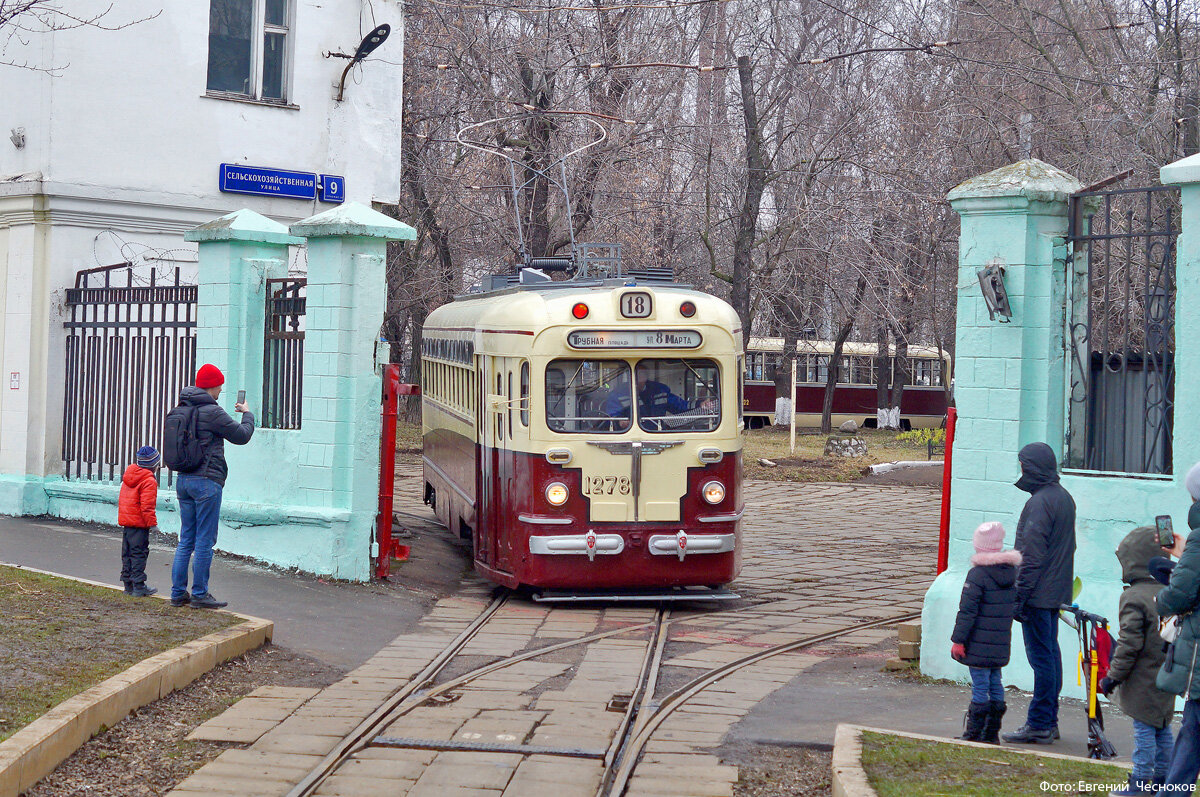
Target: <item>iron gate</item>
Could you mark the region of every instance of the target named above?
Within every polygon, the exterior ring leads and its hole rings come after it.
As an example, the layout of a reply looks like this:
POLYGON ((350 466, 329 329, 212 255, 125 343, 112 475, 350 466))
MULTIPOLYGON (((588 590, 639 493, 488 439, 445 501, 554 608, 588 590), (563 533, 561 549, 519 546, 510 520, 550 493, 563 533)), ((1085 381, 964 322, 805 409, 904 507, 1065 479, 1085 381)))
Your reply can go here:
POLYGON ((189 384, 195 369, 196 286, 182 284, 178 267, 168 282, 160 282, 154 270, 142 285, 129 263, 78 272, 75 286, 66 290, 65 392, 62 449, 67 479, 118 481, 140 445, 152 445, 161 450, 164 416, 177 402, 181 388, 189 384))
POLYGON ((1148 188, 1082 192, 1071 197, 1068 238, 1071 247, 1068 272, 1070 375, 1067 466, 1096 471, 1154 474, 1171 474, 1175 338, 1175 242, 1179 229, 1179 196, 1177 187, 1161 186, 1148 188))
POLYGON ((306 309, 306 278, 281 278, 267 280, 262 413, 264 428, 287 429, 299 429, 301 425, 301 409, 303 390, 304 325, 306 309))

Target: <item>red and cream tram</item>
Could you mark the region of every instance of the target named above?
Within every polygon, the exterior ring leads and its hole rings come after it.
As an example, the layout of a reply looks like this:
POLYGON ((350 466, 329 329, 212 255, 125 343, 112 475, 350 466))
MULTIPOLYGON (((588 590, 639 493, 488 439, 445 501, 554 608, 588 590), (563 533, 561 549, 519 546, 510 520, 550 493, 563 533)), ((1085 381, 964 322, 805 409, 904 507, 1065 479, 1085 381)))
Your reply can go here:
MULTIPOLYGON (((946 385, 952 376, 949 352, 928 346, 910 345, 907 350, 906 370, 909 382, 903 393, 900 420, 900 428, 938 428, 943 424, 947 406, 946 385)), ((832 423, 834 427, 853 419, 860 427, 876 427, 876 344, 847 341, 843 347, 832 412, 832 423)), ((775 376, 779 369, 791 369, 790 360, 783 355, 784 340, 780 338, 752 338, 746 349, 743 407, 747 428, 760 428, 773 423, 776 404, 775 376)), ((829 365, 834 347, 833 341, 802 340, 797 342, 795 401, 796 422, 798 426, 812 427, 820 425, 829 365)), ((890 346, 888 359, 889 383, 900 367, 894 346, 890 346)))
POLYGON ((738 574, 743 506, 740 393, 742 339, 739 318, 729 305, 714 297, 667 282, 626 277, 556 281, 540 280, 462 296, 430 313, 422 334, 425 499, 448 528, 473 541, 475 570, 496 583, 546 592, 590 593, 724 585, 738 574))

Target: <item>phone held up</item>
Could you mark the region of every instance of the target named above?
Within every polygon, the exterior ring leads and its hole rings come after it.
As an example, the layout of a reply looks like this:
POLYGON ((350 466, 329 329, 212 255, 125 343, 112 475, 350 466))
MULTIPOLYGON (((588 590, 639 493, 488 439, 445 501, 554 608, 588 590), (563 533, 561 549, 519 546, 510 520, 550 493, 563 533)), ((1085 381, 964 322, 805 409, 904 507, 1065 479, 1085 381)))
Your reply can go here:
POLYGON ((1166 548, 1173 547, 1175 540, 1171 516, 1167 515, 1160 515, 1155 517, 1155 525, 1157 530, 1159 546, 1166 548))
POLYGON ((237 398, 237 405, 244 405, 246 398, 246 392, 244 389, 238 391, 237 398))

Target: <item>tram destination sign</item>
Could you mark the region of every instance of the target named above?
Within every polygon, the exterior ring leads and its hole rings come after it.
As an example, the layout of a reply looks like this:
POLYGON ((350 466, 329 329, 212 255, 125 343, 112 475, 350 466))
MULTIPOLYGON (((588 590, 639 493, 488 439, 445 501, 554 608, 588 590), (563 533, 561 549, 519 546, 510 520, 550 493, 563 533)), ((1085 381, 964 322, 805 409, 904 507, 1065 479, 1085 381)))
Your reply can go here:
POLYGON ((696 349, 702 344, 702 334, 694 330, 578 330, 569 333, 567 341, 569 346, 578 349, 696 349))

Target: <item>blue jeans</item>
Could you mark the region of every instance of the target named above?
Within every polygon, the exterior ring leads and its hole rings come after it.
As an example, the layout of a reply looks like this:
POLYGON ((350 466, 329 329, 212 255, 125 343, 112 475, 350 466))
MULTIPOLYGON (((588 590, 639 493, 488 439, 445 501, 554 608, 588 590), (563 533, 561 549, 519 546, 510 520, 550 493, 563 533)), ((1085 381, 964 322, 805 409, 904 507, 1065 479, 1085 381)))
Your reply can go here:
POLYGON ((188 571, 190 559, 192 572, 192 594, 197 598, 207 594, 210 568, 217 534, 222 492, 222 487, 212 480, 198 475, 185 473, 176 475, 176 486, 181 518, 181 531, 172 566, 172 598, 184 598, 188 592, 188 571))
POLYGON ((1194 791, 1197 778, 1200 774, 1200 700, 1186 700, 1181 725, 1176 741, 1165 783, 1176 788, 1172 793, 1185 793, 1194 791), (1187 787, 1185 790, 1178 787, 1187 787))
POLYGON ((1063 684, 1063 670, 1061 653, 1058 641, 1058 622, 1056 610, 1035 608, 1026 608, 1026 618, 1022 621, 1022 631, 1027 657, 1034 675, 1033 697, 1028 709, 1026 724, 1030 729, 1045 730, 1058 724, 1058 700, 1063 684))
POLYGON ((1149 724, 1134 719, 1134 747, 1131 758, 1133 766, 1132 774, 1135 779, 1147 780, 1166 776, 1174 748, 1174 740, 1169 726, 1159 729, 1149 724))
POLYGON ((986 703, 990 701, 1005 702, 1005 696, 1001 676, 1001 667, 991 668, 969 667, 969 671, 972 681, 972 702, 979 703, 986 703))

